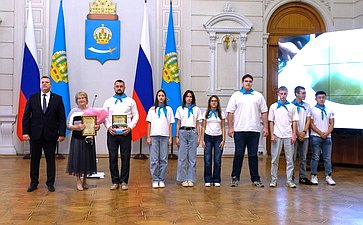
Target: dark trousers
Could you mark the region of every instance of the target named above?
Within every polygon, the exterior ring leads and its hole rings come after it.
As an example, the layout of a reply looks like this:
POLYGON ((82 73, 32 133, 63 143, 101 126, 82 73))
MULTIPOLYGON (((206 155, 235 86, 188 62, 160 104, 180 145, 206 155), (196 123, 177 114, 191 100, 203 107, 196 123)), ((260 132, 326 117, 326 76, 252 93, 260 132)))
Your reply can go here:
POLYGON ((258 150, 259 139, 260 133, 258 132, 234 132, 235 151, 233 163, 233 170, 231 176, 236 177, 239 181, 246 147, 247 145, 248 153, 248 158, 251 182, 260 181, 260 178, 258 170, 258 154, 257 156, 258 150))
POLYGON ((30 143, 31 163, 30 168, 30 172, 31 184, 34 185, 38 185, 39 181, 39 167, 42 154, 42 149, 44 150, 45 158, 46 158, 47 170, 47 177, 46 186, 50 186, 54 185, 55 181, 56 168, 55 165, 55 153, 57 141, 49 141, 42 139, 38 140, 31 140, 30 143))
POLYGON ((224 150, 219 147, 222 141, 222 135, 214 136, 210 136, 212 135, 205 134, 204 137, 205 146, 204 153, 204 179, 206 183, 220 183, 221 181, 221 159, 223 151, 224 150), (212 170, 212 162, 214 162, 213 167, 213 173, 212 170))
POLYGON ((126 135, 127 136, 121 135, 111 135, 108 131, 107 136, 107 145, 109 153, 109 164, 111 175, 112 183, 114 184, 118 184, 123 182, 128 183, 130 166, 131 146, 131 132, 126 135), (118 150, 120 147, 121 161, 121 175, 120 175, 118 167, 118 150))

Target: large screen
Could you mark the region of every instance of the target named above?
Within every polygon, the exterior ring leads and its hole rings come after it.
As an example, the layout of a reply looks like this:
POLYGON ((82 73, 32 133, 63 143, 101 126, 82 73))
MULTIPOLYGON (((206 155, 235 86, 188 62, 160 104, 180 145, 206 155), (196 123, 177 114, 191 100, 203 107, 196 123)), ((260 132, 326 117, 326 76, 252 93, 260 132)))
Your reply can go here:
POLYGON ((315 99, 315 91, 322 90, 327 93, 327 98, 326 105, 332 108, 335 114, 335 128, 363 129, 363 34, 363 29, 351 30, 299 36, 289 37, 279 39, 278 80, 278 86, 286 86, 289 91, 288 101, 292 101, 295 98, 293 89, 297 86, 301 86, 305 87, 307 93, 306 100, 312 107, 316 104, 315 99))

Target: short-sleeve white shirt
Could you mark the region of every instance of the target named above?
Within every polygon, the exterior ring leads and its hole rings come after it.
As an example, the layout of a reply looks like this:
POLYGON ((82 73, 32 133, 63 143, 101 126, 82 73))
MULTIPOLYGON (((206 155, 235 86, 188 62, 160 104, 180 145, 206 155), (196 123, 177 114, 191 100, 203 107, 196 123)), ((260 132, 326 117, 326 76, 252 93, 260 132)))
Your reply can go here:
MULTIPOLYGON (((221 124, 222 120, 217 116, 217 119, 213 114, 210 118, 206 119, 205 114, 206 116, 206 111, 205 111, 202 116, 203 120, 206 120, 206 125, 205 132, 207 135, 216 136, 222 135, 222 129, 221 124)), ((225 120, 225 114, 222 110, 221 115, 222 119, 225 120)))
POLYGON ((200 121, 198 120, 202 120, 202 114, 200 108, 196 106, 193 107, 193 112, 188 118, 188 108, 184 107, 184 110, 182 106, 179 106, 177 109, 175 116, 175 118, 176 118, 181 121, 181 127, 196 127, 196 123, 200 121))
POLYGON ((291 138, 292 136, 292 122, 294 121, 298 121, 299 119, 299 115, 297 114, 296 107, 292 104, 284 105, 287 107, 286 108, 282 106, 277 109, 278 104, 277 103, 273 103, 270 107, 268 118, 268 120, 274 122, 274 135, 275 135, 280 138, 291 138))
MULTIPOLYGON (((320 131, 325 132, 329 129, 329 119, 333 119, 334 118, 334 114, 331 108, 325 107, 325 112, 326 110, 327 115, 324 114, 324 119, 322 119, 322 115, 321 113, 322 111, 318 108, 314 106, 314 107, 311 108, 311 117, 312 121, 314 124, 320 131)), ((315 132, 311 129, 311 135, 316 136, 321 136, 315 132)), ((328 137, 332 137, 330 133, 328 137)))
MULTIPOLYGON (((305 109, 301 107, 299 113, 297 110, 297 106, 295 106, 297 112, 299 117, 299 120, 297 122, 297 130, 299 133, 303 132, 303 131, 305 127, 306 121, 308 117, 311 117, 311 109, 309 104, 305 102, 303 102, 303 107, 304 105, 305 109)), ((304 139, 309 137, 309 132, 306 132, 304 139)))
POLYGON ((166 117, 163 110, 161 110, 160 117, 158 115, 159 107, 155 108, 154 106, 149 109, 146 119, 147 122, 150 122, 151 126, 150 131, 150 136, 168 136, 170 135, 169 128, 170 124, 174 123, 175 121, 172 109, 170 106, 166 106, 166 117))
POLYGON ((112 115, 126 115, 127 117, 127 124, 132 130, 136 125, 138 121, 139 117, 139 116, 135 100, 129 97, 123 98, 121 103, 119 100, 117 102, 115 97, 109 97, 104 103, 103 108, 108 111, 108 116, 106 119, 105 124, 106 128, 108 128, 112 126, 112 115))
POLYGON ((234 114, 234 131, 248 131, 261 132, 261 114, 267 112, 268 110, 265 99, 262 94, 254 90, 251 94, 244 94, 239 91, 235 92, 231 97, 227 105, 226 112, 234 114))

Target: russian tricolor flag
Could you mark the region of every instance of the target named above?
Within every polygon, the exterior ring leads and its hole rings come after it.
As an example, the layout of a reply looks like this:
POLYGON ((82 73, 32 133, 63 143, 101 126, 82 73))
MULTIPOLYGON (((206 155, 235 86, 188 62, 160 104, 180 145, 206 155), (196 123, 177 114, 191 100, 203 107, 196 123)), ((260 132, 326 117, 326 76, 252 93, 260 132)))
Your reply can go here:
POLYGON ((31 94, 36 93, 40 91, 40 74, 38 65, 37 60, 37 55, 35 38, 34 31, 32 12, 31 1, 29 1, 28 17, 26 33, 24 51, 22 71, 21 84, 20 89, 18 110, 17 125, 17 135, 20 140, 23 141, 22 132, 22 123, 25 106, 28 99, 31 94))
POLYGON ((152 73, 150 53, 149 32, 147 13, 146 7, 146 3, 145 1, 144 10, 144 15, 142 31, 141 36, 141 40, 139 50, 137 66, 133 93, 132 97, 136 102, 139 115, 139 119, 137 124, 132 133, 132 140, 135 141, 147 135, 147 125, 146 119, 147 113, 149 109, 153 104, 153 88, 152 73))

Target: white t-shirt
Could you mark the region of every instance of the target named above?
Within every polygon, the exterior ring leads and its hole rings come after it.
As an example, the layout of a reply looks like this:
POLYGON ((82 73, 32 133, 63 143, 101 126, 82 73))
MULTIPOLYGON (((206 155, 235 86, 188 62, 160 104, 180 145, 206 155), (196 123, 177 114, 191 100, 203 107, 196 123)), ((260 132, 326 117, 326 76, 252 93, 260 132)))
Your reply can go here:
POLYGON ((291 138, 292 136, 292 122, 294 121, 298 121, 299 119, 299 115, 297 114, 296 107, 292 104, 284 105, 286 106, 288 110, 287 110, 282 106, 277 109, 278 104, 277 103, 273 103, 270 107, 269 113, 268 116, 268 120, 274 122, 274 133, 277 137, 282 138, 291 138))
POLYGON ((180 105, 177 109, 175 116, 175 118, 176 118, 181 121, 181 127, 196 127, 196 124, 198 121, 203 119, 202 116, 201 110, 196 106, 193 107, 193 112, 188 118, 188 108, 184 107, 184 110, 180 105))
POLYGON ((261 114, 267 112, 268 110, 265 99, 262 94, 256 91, 251 92, 254 94, 247 94, 245 95, 238 91, 233 94, 229 100, 226 110, 227 113, 234 113, 234 131, 248 131, 261 132, 261 114))
POLYGON ((175 121, 172 109, 169 105, 165 107, 167 111, 166 116, 163 110, 161 110, 160 117, 160 119, 158 115, 159 107, 155 108, 154 106, 149 109, 146 119, 147 122, 150 122, 151 126, 150 132, 150 136, 170 136, 169 127, 170 124, 175 122, 175 121))
MULTIPOLYGON (((311 109, 309 104, 305 102, 303 102, 303 107, 304 105, 305 109, 301 107, 299 113, 297 110, 297 106, 295 106, 297 112, 299 117, 299 121, 297 121, 297 130, 299 133, 303 132, 306 123, 307 117, 311 117, 311 109)), ((309 132, 306 132, 304 139, 309 137, 309 132)))
MULTIPOLYGON (((322 111, 318 108, 314 106, 314 107, 311 108, 311 117, 312 121, 314 124, 320 131, 325 132, 329 129, 329 119, 333 119, 334 118, 334 114, 332 110, 330 108, 326 107, 325 110, 327 114, 326 116, 324 113, 324 119, 322 119, 322 111)), ((319 134, 318 134, 311 129, 311 135, 320 137, 319 134)), ((330 133, 328 137, 332 137, 330 133)))
POLYGON ((132 98, 129 97, 123 98, 121 103, 119 100, 117 102, 115 97, 111 97, 104 101, 104 103, 103 108, 108 111, 108 116, 104 124, 105 124, 106 128, 108 128, 112 126, 112 115, 126 115, 127 117, 127 125, 132 129, 135 127, 139 119, 139 116, 137 108, 136 103, 132 98))
MULTIPOLYGON (((203 120, 206 120, 206 124, 205 133, 212 136, 217 136, 222 135, 221 123, 221 119, 218 117, 218 113, 217 115, 217 119, 213 114, 211 118, 205 119, 206 111, 205 111, 202 116, 203 120)), ((221 115, 222 119, 225 120, 225 114, 222 110, 221 115)))

